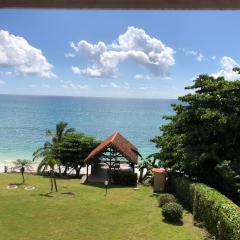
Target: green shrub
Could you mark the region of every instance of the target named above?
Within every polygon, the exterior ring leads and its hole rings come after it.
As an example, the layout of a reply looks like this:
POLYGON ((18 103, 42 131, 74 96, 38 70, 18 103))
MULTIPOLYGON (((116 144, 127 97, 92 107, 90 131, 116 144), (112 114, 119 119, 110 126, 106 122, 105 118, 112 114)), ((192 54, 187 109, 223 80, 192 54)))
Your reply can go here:
POLYGON ((188 205, 193 209, 193 215, 194 219, 200 221, 208 230, 211 234, 215 235, 217 240, 240 240, 240 208, 229 199, 225 196, 220 193, 216 190, 207 186, 207 185, 199 183, 193 183, 186 178, 174 175, 171 175, 171 179, 170 182, 172 190, 174 190, 179 198, 188 201, 188 205))
POLYGON ((175 199, 174 195, 167 193, 162 193, 164 194, 160 194, 159 199, 159 206, 161 207, 168 203, 175 202, 176 202, 176 197, 175 199))
POLYGON ((114 183, 118 185, 129 186, 136 186, 137 184, 137 174, 132 172, 128 172, 114 171, 112 174, 112 176, 114 183))
POLYGON ((162 208, 162 214, 167 221, 175 222, 179 221, 182 217, 183 213, 183 209, 181 205, 177 203, 172 202, 170 203, 165 204, 162 208))
POLYGON ((192 211, 192 197, 193 199, 192 193, 190 190, 191 183, 192 183, 189 179, 182 177, 183 176, 175 173, 169 173, 169 179, 168 184, 171 192, 174 192, 178 198, 182 202, 184 206, 191 209, 192 211))

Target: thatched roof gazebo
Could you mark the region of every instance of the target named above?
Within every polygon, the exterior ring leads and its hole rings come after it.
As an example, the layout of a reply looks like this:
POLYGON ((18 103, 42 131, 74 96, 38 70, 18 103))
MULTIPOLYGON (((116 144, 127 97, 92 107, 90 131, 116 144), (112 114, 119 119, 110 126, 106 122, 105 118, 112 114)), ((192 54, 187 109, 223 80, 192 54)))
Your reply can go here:
POLYGON ((122 164, 128 164, 134 173, 135 165, 138 161, 138 156, 139 154, 137 148, 125 138, 118 132, 116 132, 101 143, 94 149, 92 151, 84 160, 87 165, 87 181, 89 176, 89 166, 91 166, 91 175, 97 172, 101 163, 107 164, 108 172, 108 180, 111 181, 112 170, 117 170, 115 169, 121 170, 122 164))

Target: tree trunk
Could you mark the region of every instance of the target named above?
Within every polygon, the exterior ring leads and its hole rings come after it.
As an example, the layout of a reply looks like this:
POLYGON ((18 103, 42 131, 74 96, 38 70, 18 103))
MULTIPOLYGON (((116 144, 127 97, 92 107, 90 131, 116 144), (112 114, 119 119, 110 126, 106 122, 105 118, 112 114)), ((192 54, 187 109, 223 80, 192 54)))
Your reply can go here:
POLYGON ((80 176, 80 170, 77 166, 77 168, 75 168, 76 174, 75 176, 78 177, 80 176))
POLYGON ((55 191, 58 192, 58 190, 56 181, 55 174, 53 178, 54 181, 55 191))
POLYGON ((76 177, 79 178, 80 176, 80 171, 82 167, 82 164, 80 167, 76 167, 75 169, 76 173, 76 177))
POLYGON ((25 184, 25 182, 24 171, 21 171, 22 177, 23 182, 22 180, 23 184, 25 184))
POLYGON ((142 183, 143 179, 143 173, 144 169, 142 168, 140 169, 139 182, 142 183))
POLYGON ((51 169, 50 175, 51 189, 51 193, 53 190, 53 178, 52 171, 51 169))
POLYGON ((61 165, 59 163, 58 168, 59 173, 61 176, 61 165))
POLYGON ((68 167, 66 166, 64 170, 63 175, 66 176, 67 175, 68 167))
POLYGON ((23 166, 21 169, 22 178, 23 180, 23 184, 25 184, 24 171, 25 170, 23 166))

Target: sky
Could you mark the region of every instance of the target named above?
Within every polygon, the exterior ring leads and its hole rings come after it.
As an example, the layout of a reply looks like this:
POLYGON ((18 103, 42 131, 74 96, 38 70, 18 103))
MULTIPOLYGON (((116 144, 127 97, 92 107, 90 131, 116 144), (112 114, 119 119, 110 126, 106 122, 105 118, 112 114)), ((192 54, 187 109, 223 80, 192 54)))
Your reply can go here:
POLYGON ((230 81, 239 78, 238 74, 232 71, 233 67, 237 66, 240 61, 239 49, 240 36, 238 32, 240 19, 240 11, 111 11, 77 10, 0 10, 0 94, 49 95, 105 97, 138 98, 176 98, 186 93, 183 87, 191 85, 194 79, 200 74, 208 74, 216 77, 223 76, 230 81))

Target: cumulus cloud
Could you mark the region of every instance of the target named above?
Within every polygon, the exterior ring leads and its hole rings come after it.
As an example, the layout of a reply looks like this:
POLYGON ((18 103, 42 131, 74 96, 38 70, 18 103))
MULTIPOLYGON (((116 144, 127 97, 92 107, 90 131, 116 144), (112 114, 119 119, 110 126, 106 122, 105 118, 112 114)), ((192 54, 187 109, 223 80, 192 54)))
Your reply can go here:
POLYGON ((84 55, 89 61, 89 65, 85 68, 81 68, 76 66, 72 67, 73 73, 89 77, 100 78, 115 78, 118 74, 118 68, 119 64, 127 60, 131 60, 137 64, 144 67, 156 76, 164 77, 169 75, 169 68, 175 64, 174 55, 174 50, 161 42, 160 40, 150 36, 142 29, 132 27, 128 27, 127 31, 119 36, 117 40, 112 44, 108 45, 103 42, 99 42, 96 44, 92 44, 84 40, 82 40, 77 43, 70 43, 71 48, 73 49, 75 53, 83 57, 84 55))
POLYGON ((123 89, 130 89, 130 86, 128 82, 124 82, 123 84, 117 84, 113 82, 109 83, 111 84, 101 84, 100 87, 103 88, 108 88, 123 89))
POLYGON ((130 88, 129 83, 125 82, 121 85, 119 84, 117 84, 113 82, 111 82, 111 86, 114 88, 127 89, 129 89, 130 88))
POLYGON ((147 90, 147 87, 143 86, 141 86, 140 85, 139 90, 147 90))
POLYGON ((149 80, 152 78, 150 76, 146 76, 141 74, 135 74, 134 77, 134 79, 139 80, 149 80))
POLYGON ((239 79, 240 77, 240 75, 232 70, 234 67, 238 66, 237 62, 233 59, 231 57, 225 56, 221 58, 220 63, 222 69, 221 70, 217 72, 212 74, 212 76, 216 78, 219 77, 223 77, 227 80, 232 80, 239 79))
POLYGON ((62 88, 67 89, 73 89, 77 90, 81 89, 79 90, 88 89, 88 85, 75 84, 70 81, 68 81, 64 84, 62 84, 62 88))
POLYGON ((180 50, 185 53, 186 56, 194 56, 197 61, 201 62, 205 59, 204 55, 200 52, 194 50, 184 49, 186 48, 181 48, 180 50))
POLYGON ((0 81, 0 85, 5 85, 7 83, 5 81, 1 80, 0 81))
POLYGON ((56 76, 52 71, 53 66, 49 63, 46 58, 43 54, 41 50, 36 48, 32 46, 22 37, 16 36, 7 32, 9 31, 0 30, 0 67, 11 67, 15 70, 17 74, 28 75, 36 75, 47 78, 56 77, 56 76))
POLYGON ((65 58, 74 58, 75 56, 75 54, 73 53, 65 53, 64 57, 65 55, 65 58))

